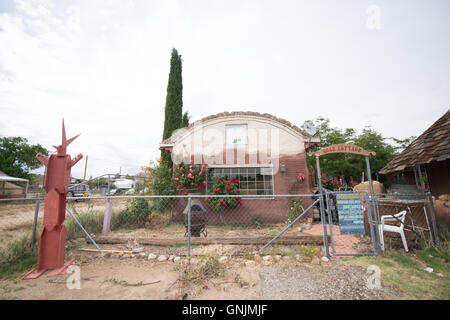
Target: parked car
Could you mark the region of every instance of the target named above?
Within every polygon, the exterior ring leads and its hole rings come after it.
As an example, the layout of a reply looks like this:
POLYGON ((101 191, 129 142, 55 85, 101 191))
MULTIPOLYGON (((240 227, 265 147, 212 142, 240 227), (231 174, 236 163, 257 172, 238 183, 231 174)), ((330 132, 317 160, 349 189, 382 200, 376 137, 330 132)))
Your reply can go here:
POLYGON ((79 184, 73 184, 69 185, 67 195, 69 197, 88 197, 91 195, 89 186, 86 184, 81 183, 79 184))
POLYGON ((123 194, 123 189, 117 188, 119 189, 114 189, 110 190, 109 195, 116 195, 123 194))

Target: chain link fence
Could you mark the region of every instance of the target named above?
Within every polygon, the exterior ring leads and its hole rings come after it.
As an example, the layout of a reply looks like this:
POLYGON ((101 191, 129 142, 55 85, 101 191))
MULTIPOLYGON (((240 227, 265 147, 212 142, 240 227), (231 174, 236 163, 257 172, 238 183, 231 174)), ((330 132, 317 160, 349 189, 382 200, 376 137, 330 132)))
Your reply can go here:
MULTIPOLYGON (((386 249, 403 247, 399 234, 383 232, 384 238, 380 238, 380 228, 381 216, 394 215, 403 210, 407 211, 404 223, 404 232, 410 249, 418 248, 425 243, 438 244, 431 194, 378 194, 372 198, 364 192, 328 192, 322 196, 315 194, 281 195, 241 195, 237 196, 192 194, 163 196, 102 196, 78 198, 67 198, 67 213, 65 223, 68 241, 81 240, 80 246, 95 242, 101 248, 116 247, 134 249, 144 246, 179 255, 197 255, 210 251, 220 254, 245 254, 257 252, 261 253, 308 254, 334 256, 370 255, 380 253, 382 239, 386 249), (363 230, 358 234, 349 234, 342 232, 344 210, 338 196, 356 193, 363 218, 363 230)), ((27 236, 31 246, 37 243, 43 227, 44 198, 26 199, 0 199, 0 240, 3 244, 27 236)))

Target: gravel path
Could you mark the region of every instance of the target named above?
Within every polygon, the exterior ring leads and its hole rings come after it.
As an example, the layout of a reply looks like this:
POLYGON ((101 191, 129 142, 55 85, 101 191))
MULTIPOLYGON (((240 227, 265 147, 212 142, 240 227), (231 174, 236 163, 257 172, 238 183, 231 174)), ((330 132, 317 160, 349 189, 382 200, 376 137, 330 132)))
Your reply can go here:
POLYGON ((366 285, 368 276, 365 269, 359 267, 347 266, 335 266, 331 268, 325 268, 318 266, 314 268, 300 267, 294 267, 273 265, 271 266, 265 266, 260 269, 261 291, 264 299, 275 300, 371 300, 386 299, 385 294, 394 294, 392 288, 387 287, 382 284, 382 288, 378 290, 372 289, 368 289, 366 285))

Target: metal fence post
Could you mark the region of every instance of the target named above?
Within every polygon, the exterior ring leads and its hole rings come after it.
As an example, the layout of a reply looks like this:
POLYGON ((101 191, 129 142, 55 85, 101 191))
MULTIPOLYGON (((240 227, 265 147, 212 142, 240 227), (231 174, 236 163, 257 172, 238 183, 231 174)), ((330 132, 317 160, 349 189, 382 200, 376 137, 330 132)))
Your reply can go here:
POLYGON ((40 199, 37 199, 35 209, 34 219, 32 233, 30 247, 33 248, 35 243, 36 232, 37 226, 38 215, 40 206, 40 199))
POLYGON ((322 186, 320 163, 319 156, 316 156, 316 162, 318 181, 319 186, 320 212, 321 219, 323 230, 324 247, 327 259, 328 258, 330 258, 328 240, 326 224, 325 218, 324 207, 324 197, 325 193, 322 186))
POLYGON ((187 211, 188 217, 187 216, 188 221, 188 257, 190 257, 191 239, 191 196, 189 196, 188 199, 188 213, 187 211))
POLYGON ((432 196, 430 192, 428 192, 427 195, 428 198, 430 203, 430 215, 432 223, 433 230, 434 236, 434 241, 435 245, 439 246, 439 240, 437 228, 436 224, 435 213, 434 209, 433 200, 432 196))
MULTIPOLYGON (((336 251, 334 239, 333 228, 333 224, 330 207, 330 200, 327 191, 326 196, 326 200, 328 216, 328 220, 330 233, 331 242, 332 250, 332 254, 335 255, 336 255, 336 251)), ((334 205, 337 206, 336 202, 334 205)))

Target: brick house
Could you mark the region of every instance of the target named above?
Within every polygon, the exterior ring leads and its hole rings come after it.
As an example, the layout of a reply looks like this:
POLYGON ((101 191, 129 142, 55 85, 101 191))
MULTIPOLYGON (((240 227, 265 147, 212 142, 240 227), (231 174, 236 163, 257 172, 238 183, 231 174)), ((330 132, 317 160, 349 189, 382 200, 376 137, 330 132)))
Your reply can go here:
MULTIPOLYGON (((233 209, 233 218, 225 222, 222 217, 217 216, 212 212, 207 214, 210 223, 241 223, 248 222, 258 214, 262 222, 273 223, 286 221, 286 212, 289 200, 285 198, 276 198, 269 201, 270 195, 307 194, 311 192, 311 179, 306 162, 306 152, 308 147, 320 143, 317 137, 311 138, 299 128, 287 121, 268 114, 262 114, 255 112, 225 112, 206 117, 193 123, 187 127, 176 130, 171 137, 160 143, 160 149, 171 153, 174 163, 193 161, 197 164, 204 163, 208 164, 208 172, 207 185, 201 189, 203 194, 209 194, 215 179, 223 175, 239 180, 239 188, 242 195, 260 195, 266 198, 246 199, 239 209, 233 209), (304 181, 298 182, 299 173, 305 177, 304 181)), ((179 216, 184 204, 176 205, 174 216, 179 216)), ((311 204, 311 199, 307 198, 303 202, 303 206, 311 204)))

